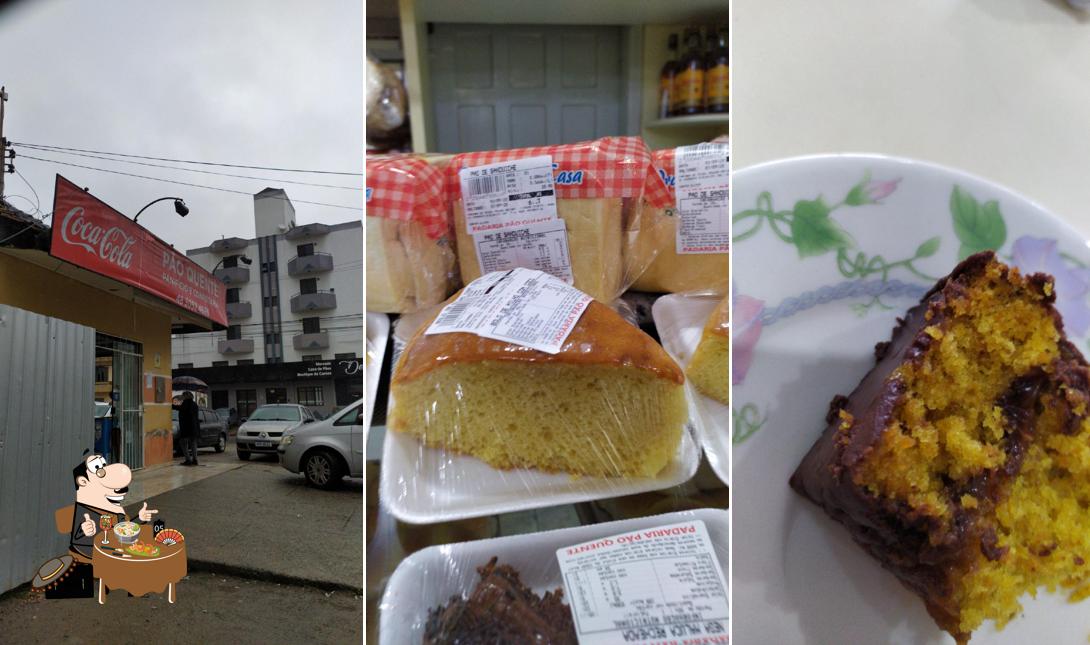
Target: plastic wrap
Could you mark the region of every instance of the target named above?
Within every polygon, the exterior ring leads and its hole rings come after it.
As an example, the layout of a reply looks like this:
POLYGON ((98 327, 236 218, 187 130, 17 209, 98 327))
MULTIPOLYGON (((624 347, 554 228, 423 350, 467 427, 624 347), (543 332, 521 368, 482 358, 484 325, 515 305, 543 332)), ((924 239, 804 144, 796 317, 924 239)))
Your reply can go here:
POLYGON ((369 138, 379 138, 384 137, 404 124, 406 117, 406 94, 403 84, 394 71, 367 53, 366 70, 366 94, 365 101, 367 134, 369 138))
MULTIPOLYGON (((665 207, 647 202, 638 213, 643 221, 631 228, 637 233, 629 236, 626 256, 636 267, 643 266, 644 270, 637 273, 631 288, 641 291, 664 293, 695 291, 708 291, 726 295, 729 281, 729 253, 678 254, 676 245, 678 218, 676 213, 675 180, 675 148, 655 150, 652 154, 654 165, 670 191, 670 201, 665 207)), ((715 143, 726 143, 717 139, 715 143)))
POLYGON ((442 302, 457 286, 459 277, 452 241, 449 206, 443 170, 451 157, 440 155, 392 155, 369 157, 366 164, 366 243, 367 247, 366 294, 366 309, 373 312, 408 313, 442 302))
POLYGON ((690 422, 693 400, 684 385, 684 373, 659 344, 606 305, 591 300, 555 354, 466 332, 424 334, 439 312, 402 318, 395 326, 395 366, 391 384, 383 462, 382 500, 393 515, 406 522, 429 523, 577 502, 668 488, 692 479, 700 460, 690 422))
MULTIPOLYGON (((707 638, 698 642, 724 642, 729 628, 727 602, 729 571, 729 514, 722 510, 703 509, 586 526, 426 548, 405 559, 392 575, 380 604, 379 644, 454 643, 453 635, 460 635, 464 642, 477 636, 482 643, 500 636, 473 631, 492 618, 508 631, 505 642, 575 643, 568 639, 575 628, 572 604, 582 597, 585 607, 593 602, 587 597, 599 591, 586 586, 596 580, 595 565, 606 566, 607 554, 589 553, 586 544, 614 548, 611 543, 641 542, 624 561, 609 569, 635 582, 655 576, 648 568, 662 572, 662 581, 651 590, 629 585, 612 590, 613 609, 642 618, 633 624, 647 631, 646 638, 633 638, 637 641, 667 642, 681 635, 707 638), (699 608, 690 608, 681 628, 671 611, 646 600, 679 599, 693 588, 685 585, 698 586, 699 608), (669 561, 649 561, 661 541, 674 543, 669 561), (587 560, 573 576, 570 552, 576 551, 587 560), (481 581, 493 559, 502 574, 481 581), (569 575, 564 575, 561 561, 566 559, 569 575), (465 617, 485 617, 481 623, 465 617)), ((620 630, 600 636, 595 642, 615 642, 624 635, 620 630)))
POLYGON ((377 390, 390 329, 389 319, 385 314, 368 312, 366 316, 365 367, 367 394, 365 423, 364 427, 369 428, 376 401, 377 390))
MULTIPOLYGON (((551 157, 557 217, 563 221, 574 286, 603 302, 610 302, 629 287, 654 258, 654 248, 636 258, 626 258, 625 249, 630 247, 639 232, 636 228, 642 223, 649 227, 655 222, 645 222, 640 213, 645 204, 658 208, 669 208, 671 197, 651 162, 651 153, 639 137, 609 137, 575 144, 458 154, 448 168, 448 184, 453 200, 454 222, 463 281, 467 283, 483 273, 478 249, 482 241, 468 230, 459 174, 460 169, 545 156, 551 157)), ((497 252, 491 250, 485 272, 517 265, 553 272, 545 264, 556 263, 555 258, 544 261, 536 250, 524 252, 518 259, 496 260, 497 252)), ((560 243, 550 239, 546 246, 560 243)))
POLYGON ((660 297, 652 307, 652 315, 664 348, 685 369, 687 376, 686 382, 694 402, 696 432, 711 467, 724 483, 729 483, 730 465, 729 445, 730 439, 730 411, 724 396, 721 401, 714 397, 724 395, 729 389, 729 361, 726 355, 729 347, 729 325, 727 299, 723 296, 706 292, 691 292, 682 294, 672 294, 660 297))

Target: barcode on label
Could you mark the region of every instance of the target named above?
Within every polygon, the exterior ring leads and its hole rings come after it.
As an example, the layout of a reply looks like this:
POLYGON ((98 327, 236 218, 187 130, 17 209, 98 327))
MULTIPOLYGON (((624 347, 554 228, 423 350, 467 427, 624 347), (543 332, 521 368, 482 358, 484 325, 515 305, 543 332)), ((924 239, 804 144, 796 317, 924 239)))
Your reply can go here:
POLYGON ((466 187, 469 197, 506 191, 505 179, 505 175, 488 175, 490 176, 472 177, 466 179, 466 187))
POLYGON ((473 299, 464 299, 455 302, 445 307, 433 325, 438 326, 450 326, 454 325, 462 313, 473 303, 473 299))

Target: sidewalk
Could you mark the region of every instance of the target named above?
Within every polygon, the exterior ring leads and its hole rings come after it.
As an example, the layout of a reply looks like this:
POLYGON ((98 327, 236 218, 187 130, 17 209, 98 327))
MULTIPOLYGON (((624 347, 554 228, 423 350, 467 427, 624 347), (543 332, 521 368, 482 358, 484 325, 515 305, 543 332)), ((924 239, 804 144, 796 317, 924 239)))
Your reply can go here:
POLYGON ((202 466, 197 468, 178 467, 176 460, 135 471, 126 500, 126 504, 133 504, 181 487, 243 466, 245 462, 229 463, 212 463, 206 459, 202 466))
POLYGON ((215 463, 202 457, 201 468, 168 467, 150 472, 140 478, 150 508, 157 509, 166 526, 179 529, 185 535, 190 569, 215 571, 275 582, 302 584, 329 590, 347 590, 362 594, 363 510, 362 481, 347 479, 339 490, 323 491, 308 487, 302 477, 289 473, 274 462, 215 463), (181 486, 164 492, 151 492, 176 483, 181 486))

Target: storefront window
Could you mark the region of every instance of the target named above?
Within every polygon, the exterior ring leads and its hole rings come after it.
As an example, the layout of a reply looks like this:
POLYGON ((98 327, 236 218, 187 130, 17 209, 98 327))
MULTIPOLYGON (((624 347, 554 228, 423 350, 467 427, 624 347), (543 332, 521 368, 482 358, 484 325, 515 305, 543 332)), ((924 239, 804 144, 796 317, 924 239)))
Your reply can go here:
POLYGON ((323 393, 323 388, 320 386, 297 387, 297 402, 302 405, 309 406, 324 406, 323 393))
POLYGON ((240 418, 250 416, 256 408, 257 404, 257 400, 256 390, 252 389, 240 389, 236 391, 236 407, 240 418))
POLYGON ((281 388, 266 388, 265 404, 269 404, 288 403, 287 394, 287 388, 279 387, 281 388))

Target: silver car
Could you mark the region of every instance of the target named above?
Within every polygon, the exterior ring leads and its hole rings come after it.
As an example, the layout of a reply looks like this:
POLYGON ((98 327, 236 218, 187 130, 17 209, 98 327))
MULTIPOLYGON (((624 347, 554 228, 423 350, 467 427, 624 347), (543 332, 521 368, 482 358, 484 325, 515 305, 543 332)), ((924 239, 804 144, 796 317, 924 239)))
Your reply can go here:
POLYGON ((281 466, 294 473, 303 473, 308 483, 319 488, 328 489, 335 487, 344 476, 362 477, 364 466, 364 446, 362 410, 362 398, 322 421, 287 431, 281 439, 277 449, 281 466))
POLYGON ((278 444, 285 433, 314 422, 315 418, 307 407, 296 404, 268 404, 257 408, 239 428, 236 437, 236 447, 239 460, 248 460, 252 453, 276 454, 278 444))

